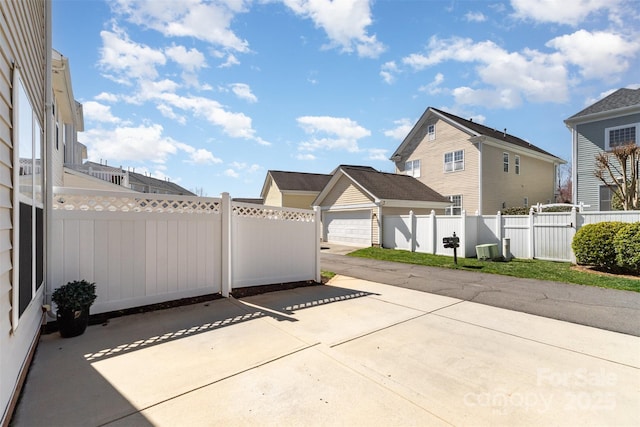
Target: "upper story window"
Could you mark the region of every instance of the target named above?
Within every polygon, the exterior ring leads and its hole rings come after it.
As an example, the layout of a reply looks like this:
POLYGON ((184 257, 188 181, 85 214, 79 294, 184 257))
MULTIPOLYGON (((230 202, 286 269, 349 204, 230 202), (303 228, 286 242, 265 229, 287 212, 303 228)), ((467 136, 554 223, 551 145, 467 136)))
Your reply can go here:
POLYGON ((405 164, 405 174, 412 176, 416 178, 420 177, 420 160, 415 160, 411 161, 407 161, 405 164))
POLYGON ((520 174, 520 156, 516 155, 514 157, 514 162, 515 174, 518 175, 520 174))
POLYGON ((464 170, 464 150, 457 150, 459 151, 444 153, 444 171, 447 172, 462 170, 464 170))
POLYGON ((637 134, 640 124, 632 124, 630 125, 626 125, 607 128, 605 130, 605 150, 609 151, 613 148, 631 143, 638 144, 637 134))
POLYGON ((435 138, 435 124, 430 124, 432 125, 428 125, 427 130, 428 140, 434 140, 435 138))
POLYGON ((451 204, 449 207, 445 208, 445 214, 448 215, 461 215, 462 213, 462 195, 451 195, 453 196, 449 196, 450 202, 451 200, 451 204))
POLYGON ((505 172, 509 172, 509 154, 505 152, 503 154, 503 171, 505 172))

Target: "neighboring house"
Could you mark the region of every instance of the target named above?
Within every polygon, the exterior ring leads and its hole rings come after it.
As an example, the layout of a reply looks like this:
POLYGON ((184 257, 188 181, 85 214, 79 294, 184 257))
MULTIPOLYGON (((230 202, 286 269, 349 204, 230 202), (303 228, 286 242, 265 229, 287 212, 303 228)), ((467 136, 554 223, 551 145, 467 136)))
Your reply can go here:
POLYGON ((449 198, 453 204, 447 209, 447 214, 460 214, 463 210, 470 214, 493 214, 510 207, 528 207, 537 203, 547 203, 556 202, 558 166, 567 162, 526 141, 509 134, 504 130, 494 129, 434 108, 429 107, 390 158, 395 164, 397 173, 410 175, 449 198))
POLYGON ((331 179, 313 202, 313 206, 319 206, 322 212, 323 241, 366 246, 377 246, 381 244, 383 215, 391 215, 408 214, 411 210, 416 214, 428 214, 431 210, 442 211, 450 205, 449 200, 411 176, 380 172, 368 166, 355 166, 341 165, 332 172, 331 179))
POLYGON ((613 190, 595 177, 595 158, 600 153, 609 151, 614 147, 631 142, 640 145, 638 137, 640 133, 640 89, 627 89, 623 88, 616 91, 572 116, 564 121, 567 126, 572 132, 572 161, 573 167, 572 174, 573 202, 589 205, 588 210, 599 210, 604 211, 611 210, 611 199, 613 190))
POLYGON ((7 425, 17 400, 38 340, 44 314, 42 308, 44 302, 46 242, 45 209, 51 202, 50 183, 53 178, 51 163, 54 149, 52 111, 53 92, 51 82, 51 1, 22 0, 18 1, 0 1, 0 248, 0 425, 7 425))
POLYGON ((163 194, 196 196, 194 193, 168 180, 164 180, 127 170, 122 169, 122 167, 114 167, 104 164, 87 161, 82 164, 67 168, 65 176, 65 186, 70 187, 90 188, 100 190, 123 191, 131 191, 144 193, 163 194))
POLYGON ((268 170, 260 196, 264 200, 264 204, 270 206, 289 207, 305 209, 311 209, 312 203, 331 178, 331 175, 310 173, 268 170))

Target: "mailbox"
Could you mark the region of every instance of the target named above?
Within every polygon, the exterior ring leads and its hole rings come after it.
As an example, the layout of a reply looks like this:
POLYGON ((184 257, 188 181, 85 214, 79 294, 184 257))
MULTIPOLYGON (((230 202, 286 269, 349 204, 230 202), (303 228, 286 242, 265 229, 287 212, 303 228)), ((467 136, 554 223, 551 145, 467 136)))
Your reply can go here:
POLYGON ((458 248, 459 246, 459 237, 455 236, 455 232, 453 237, 444 237, 443 240, 444 248, 458 248))

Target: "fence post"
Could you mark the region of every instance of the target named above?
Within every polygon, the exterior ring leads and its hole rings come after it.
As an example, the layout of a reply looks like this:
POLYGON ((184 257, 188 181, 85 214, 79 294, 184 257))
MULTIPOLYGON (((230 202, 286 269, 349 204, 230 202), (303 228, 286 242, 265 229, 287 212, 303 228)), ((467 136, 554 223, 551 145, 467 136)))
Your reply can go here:
MULTIPOLYGON (((501 243, 505 233, 504 232, 502 222, 502 216, 501 211, 498 211, 496 217, 496 236, 498 240, 498 243, 499 247, 502 247, 502 243, 501 243)), ((504 254, 502 254, 502 256, 507 256, 504 254)))
POLYGON ((409 210, 410 230, 410 248, 411 252, 415 252, 416 246, 416 219, 413 210, 409 210))
POLYGON ((221 213, 222 217, 221 226, 222 230, 221 241, 221 256, 222 260, 221 269, 221 292, 223 297, 229 297, 232 287, 232 250, 231 246, 232 210, 231 199, 228 192, 223 192, 221 195, 221 213))
POLYGON ((577 216, 576 206, 572 207, 570 219, 571 223, 570 226, 571 226, 573 230, 571 238, 571 242, 569 242, 570 252, 570 262, 574 264, 576 264, 576 259, 575 254, 573 250, 572 244, 571 244, 576 232, 578 231, 579 227, 577 216))
POLYGON ((534 234, 534 227, 535 223, 534 216, 534 210, 532 207, 529 212, 529 230, 528 249, 529 259, 534 259, 535 255, 534 234))
POLYGON ((461 218, 460 231, 458 235, 460 239, 460 252, 462 257, 466 258, 466 246, 467 234, 466 229, 467 229, 466 225, 467 219, 466 211, 462 209, 461 214, 461 218))
POLYGON ((436 254, 437 250, 437 236, 436 217, 435 210, 430 211, 430 219, 431 227, 430 231, 431 239, 431 252, 432 254, 436 254))
POLYGON ((320 253, 321 225, 321 221, 320 206, 314 206, 313 208, 315 213, 314 217, 315 225, 315 271, 315 281, 320 284, 321 281, 321 266, 320 253))

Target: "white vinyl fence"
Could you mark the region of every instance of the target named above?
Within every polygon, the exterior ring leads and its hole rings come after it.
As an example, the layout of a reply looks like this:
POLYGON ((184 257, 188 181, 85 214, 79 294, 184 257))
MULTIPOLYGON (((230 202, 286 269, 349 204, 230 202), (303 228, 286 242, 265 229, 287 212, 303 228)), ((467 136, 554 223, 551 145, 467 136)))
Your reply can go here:
POLYGON ((96 283, 98 297, 92 308, 93 314, 218 292, 227 297, 233 288, 320 279, 319 252, 320 229, 318 213, 310 210, 269 207, 261 205, 232 202, 227 192, 220 198, 104 192, 54 187, 52 222, 52 242, 51 289, 47 290, 49 299, 54 289, 69 281, 84 279, 96 283))
POLYGON ((636 222, 640 221, 640 211, 584 212, 577 212, 574 208, 571 212, 555 213, 541 212, 515 216, 500 215, 468 216, 464 213, 457 216, 436 216, 434 212, 429 215, 387 215, 383 217, 383 247, 442 255, 453 256, 453 250, 444 248, 442 241, 443 237, 450 237, 455 232, 460 239, 460 245, 457 251, 459 257, 476 257, 476 245, 487 244, 497 244, 501 255, 506 256, 503 252, 503 239, 508 239, 510 248, 508 256, 520 258, 533 258, 549 260, 573 262, 575 258, 571 248, 571 243, 576 231, 586 224, 607 221, 636 222))

